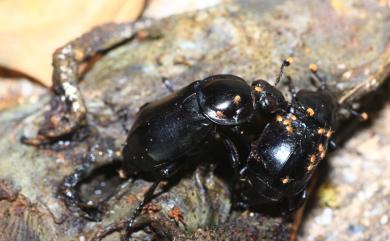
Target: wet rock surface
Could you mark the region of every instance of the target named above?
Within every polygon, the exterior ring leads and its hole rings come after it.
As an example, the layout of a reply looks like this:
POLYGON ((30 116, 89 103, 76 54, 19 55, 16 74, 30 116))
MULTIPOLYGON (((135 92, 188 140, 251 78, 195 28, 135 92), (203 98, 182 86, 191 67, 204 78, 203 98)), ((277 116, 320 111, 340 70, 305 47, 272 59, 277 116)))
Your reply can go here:
MULTIPOLYGON (((126 126, 130 126, 140 106, 169 93, 160 82, 162 77, 170 78, 175 88, 179 88, 195 80, 219 73, 231 73, 242 77, 249 82, 258 78, 268 79, 271 83, 276 77, 282 59, 292 55, 295 61, 287 71, 298 88, 315 88, 309 77, 307 66, 315 62, 319 67, 319 74, 327 79, 330 87, 341 103, 357 107, 362 106, 368 110, 375 109, 366 97, 383 88, 383 84, 390 71, 390 13, 388 5, 379 2, 363 1, 340 2, 284 1, 261 2, 248 0, 229 3, 198 12, 175 16, 157 22, 149 32, 157 33, 158 38, 148 40, 134 39, 114 48, 98 61, 86 73, 80 87, 88 109, 87 120, 88 126, 80 130, 72 138, 39 148, 22 145, 18 140, 22 135, 34 132, 40 122, 49 97, 46 93, 37 98, 30 98, 2 107, 0 115, 0 184, 0 213, 0 227, 9 227, 7 232, 0 234, 0 240, 87 240, 104 226, 128 217, 145 190, 151 184, 140 179, 123 189, 123 194, 110 199, 105 207, 106 212, 101 223, 89 222, 66 208, 57 193, 60 184, 65 176, 73 172, 88 154, 93 156, 97 166, 112 165, 126 137, 119 113, 124 109, 130 113, 126 126)), ((312 240, 332 238, 338 240, 349 237, 348 232, 368 238, 376 235, 384 226, 368 226, 367 222, 376 221, 387 224, 386 211, 386 190, 390 188, 386 178, 387 168, 386 149, 387 132, 382 131, 387 114, 386 110, 372 126, 351 139, 329 158, 329 186, 318 190, 339 193, 336 200, 310 209, 301 235, 302 239, 312 240), (374 208, 379 202, 383 208, 379 210, 374 208), (355 207, 360 210, 365 219, 356 212, 355 207), (373 173, 363 172, 369 168, 373 173)), ((184 240, 260 240, 288 240, 291 221, 282 217, 271 217, 260 214, 230 213, 230 196, 227 186, 222 180, 207 172, 201 174, 201 182, 196 176, 198 171, 187 175, 174 187, 153 201, 158 207, 145 214, 151 220, 160 220, 161 225, 154 223, 147 232, 137 232, 134 237, 144 240, 156 240, 156 230, 163 228, 171 235, 184 240), (179 208, 188 229, 170 217, 173 208, 179 208)), ((100 192, 113 194, 118 190, 101 186, 118 186, 124 181, 112 177, 94 184, 97 188, 88 191, 98 200, 102 198, 100 192)), ((344 121, 349 117, 341 113, 339 117, 340 129, 347 129, 344 121)), ((118 240, 118 234, 109 235, 105 240, 118 240)), ((280 87, 288 97, 287 87, 282 83, 280 87)), ((36 93, 43 93, 40 88, 36 86, 36 93)), ((343 138, 352 136, 347 132, 343 138)))

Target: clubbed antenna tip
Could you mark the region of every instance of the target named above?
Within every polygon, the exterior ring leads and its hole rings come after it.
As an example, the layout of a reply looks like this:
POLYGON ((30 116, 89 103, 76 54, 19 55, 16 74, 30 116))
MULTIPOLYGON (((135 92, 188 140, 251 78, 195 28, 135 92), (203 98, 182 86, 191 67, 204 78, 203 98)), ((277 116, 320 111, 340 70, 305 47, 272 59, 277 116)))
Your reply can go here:
POLYGON ((351 114, 356 117, 362 121, 367 121, 369 117, 367 113, 368 112, 362 112, 362 113, 352 110, 351 109, 351 114))
POLYGON ((367 113, 365 112, 364 112, 360 114, 360 116, 363 121, 367 121, 369 117, 367 113))
POLYGON ((293 63, 294 60, 293 57, 289 56, 291 57, 288 57, 288 58, 284 60, 286 66, 288 66, 293 63))
POLYGON ((318 66, 317 65, 312 63, 312 64, 309 65, 309 69, 311 72, 316 73, 318 70, 318 66))

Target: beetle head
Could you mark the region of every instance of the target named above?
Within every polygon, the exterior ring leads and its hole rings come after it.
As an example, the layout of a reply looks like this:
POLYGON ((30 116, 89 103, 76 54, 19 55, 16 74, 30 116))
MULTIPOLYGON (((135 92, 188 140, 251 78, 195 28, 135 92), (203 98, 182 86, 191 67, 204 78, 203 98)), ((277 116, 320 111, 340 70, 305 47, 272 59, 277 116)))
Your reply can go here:
POLYGON ((264 80, 257 80, 252 83, 252 96, 254 103, 255 109, 260 111, 264 113, 270 114, 274 113, 279 110, 287 108, 287 103, 284 97, 280 91, 274 86, 270 84, 264 80))

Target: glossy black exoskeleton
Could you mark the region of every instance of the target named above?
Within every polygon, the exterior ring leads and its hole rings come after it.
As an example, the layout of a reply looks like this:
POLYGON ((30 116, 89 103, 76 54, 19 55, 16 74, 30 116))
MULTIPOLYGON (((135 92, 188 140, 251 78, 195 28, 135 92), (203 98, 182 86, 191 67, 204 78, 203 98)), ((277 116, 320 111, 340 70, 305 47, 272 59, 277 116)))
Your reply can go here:
MULTIPOLYGON (((133 218, 140 212, 140 208, 149 200, 158 183, 162 180, 168 180, 174 174, 192 164, 188 160, 198 152, 205 152, 203 143, 211 137, 217 136, 225 144, 230 160, 230 165, 234 168, 238 167, 240 160, 238 146, 235 140, 239 140, 241 147, 250 146, 251 138, 242 133, 237 133, 236 129, 245 124, 250 125, 254 124, 252 120, 258 110, 266 110, 265 106, 271 106, 275 109, 283 108, 284 98, 275 88, 263 89, 267 96, 257 94, 258 88, 257 82, 253 82, 252 86, 248 86, 244 80, 234 75, 215 75, 200 81, 196 81, 184 88, 158 101, 144 105, 139 112, 128 136, 123 152, 123 169, 130 175, 138 173, 156 182, 145 195, 145 199, 134 213, 133 218)), ((289 61, 284 61, 277 81, 279 81, 285 66, 289 65, 289 61)), ((259 116, 266 118, 269 113, 264 112, 264 116, 259 116)))
MULTIPOLYGON (((238 168, 240 161, 240 149, 245 149, 245 145, 250 146, 251 139, 250 134, 237 133, 237 129, 244 125, 249 125, 260 130, 261 126, 252 126, 259 122, 252 120, 256 118, 266 119, 270 113, 266 107, 283 108, 284 99, 280 92, 274 88, 264 89, 265 95, 259 95, 257 81, 250 86, 242 78, 232 75, 214 75, 200 81, 196 81, 178 91, 173 93, 158 101, 146 104, 141 108, 129 133, 123 152, 123 169, 130 175, 138 173, 153 180, 154 184, 145 195, 145 199, 139 206, 135 212, 130 223, 151 196, 158 183, 162 180, 168 180, 172 175, 194 163, 187 161, 198 153, 205 152, 204 148, 208 147, 203 145, 207 140, 215 138, 222 139, 229 156, 230 164, 234 169, 238 168), (264 115, 259 115, 258 110, 263 110, 264 115), (241 146, 235 141, 239 140, 241 146)), ((280 81, 284 68, 290 64, 289 60, 285 60, 282 64, 276 83, 280 81)))
POLYGON ((143 202, 138 207, 130 221, 130 226, 135 216, 139 214, 142 207, 151 197, 154 190, 160 181, 169 179, 181 170, 185 169, 194 164, 192 158, 199 153, 206 152, 204 144, 217 135, 227 143, 228 151, 236 152, 233 143, 218 130, 219 126, 234 126, 239 125, 250 120, 254 112, 251 89, 249 85, 242 79, 233 75, 215 75, 200 81, 195 81, 182 89, 154 102, 146 104, 141 108, 129 133, 122 153, 123 157, 123 170, 129 175, 139 174, 155 182, 146 194, 143 202))
POLYGON ((255 83, 259 96, 268 96, 268 100, 259 102, 264 104, 259 111, 273 115, 273 120, 268 123, 259 138, 252 143, 249 156, 245 164, 241 167, 239 177, 242 190, 241 196, 244 205, 255 206, 271 202, 287 202, 288 208, 291 212, 299 207, 306 197, 306 188, 312 175, 320 161, 325 157, 334 128, 336 113, 338 109, 338 104, 335 99, 327 89, 325 84, 313 67, 312 72, 314 78, 321 81, 319 89, 315 91, 301 90, 296 93, 292 89, 292 102, 287 102, 276 88, 261 80, 255 83), (270 92, 274 96, 269 96, 270 92))
MULTIPOLYGON (((254 126, 263 116, 257 113, 257 109, 265 109, 264 106, 282 106, 274 98, 284 100, 278 91, 274 93, 270 93, 266 90, 269 96, 259 96, 257 85, 249 86, 242 78, 232 75, 214 75, 200 81, 196 81, 181 89, 159 100, 143 105, 140 109, 130 130, 122 152, 122 169, 128 176, 139 175, 153 182, 149 190, 145 193, 144 198, 129 220, 129 227, 131 227, 133 220, 140 212, 145 203, 149 202, 160 181, 169 181, 171 177, 182 170, 197 164, 194 157, 205 152, 213 146, 213 142, 223 143, 230 161, 229 165, 237 169, 240 162, 240 149, 248 149, 247 154, 249 154, 250 144, 254 139, 253 133, 243 133, 239 129, 246 125, 261 132, 261 127, 254 126)), ((65 179, 62 192, 68 205, 78 206, 87 213, 88 218, 93 219, 98 216, 92 213, 96 211, 93 207, 84 204, 78 196, 76 188, 83 177, 84 177, 85 167, 65 179)), ((284 61, 281 67, 277 82, 281 79, 284 67, 289 65, 289 61, 284 61)))
MULTIPOLYGON (((320 88, 315 91, 302 90, 297 93, 292 89, 292 101, 288 102, 276 87, 263 80, 254 81, 250 87, 243 79, 233 75, 215 75, 193 83, 161 99, 142 106, 129 133, 122 154, 122 170, 129 176, 138 174, 153 182, 142 201, 127 222, 127 231, 131 228, 135 217, 139 215, 144 205, 150 201, 159 183, 164 180, 168 181, 182 170, 195 165, 197 155, 204 153, 217 139, 224 144, 232 168, 237 175, 233 178, 238 183, 240 195, 240 203, 247 207, 254 207, 265 203, 287 201, 290 212, 302 204, 306 196, 306 187, 317 165, 325 156, 333 131, 336 113, 338 106, 325 84, 313 69, 312 76, 321 82, 320 88), (257 124, 268 122, 265 127, 257 124)), ((77 186, 83 176, 83 170, 70 176, 64 181, 63 194, 70 204, 82 206, 82 201, 77 198, 77 186)), ((280 81, 284 67, 290 64, 287 59, 282 65, 276 84, 280 81)), ((84 205, 84 211, 88 212, 89 205, 84 205)))
POLYGON ((157 101, 144 105, 139 112, 128 136, 123 152, 123 169, 129 174, 140 173, 155 180, 167 179, 189 164, 185 160, 196 152, 203 152, 199 148, 208 138, 212 134, 218 132, 218 126, 230 126, 239 125, 250 120, 254 110, 251 95, 251 89, 243 79, 233 75, 215 75, 200 81, 196 81, 180 90, 169 95, 157 101))

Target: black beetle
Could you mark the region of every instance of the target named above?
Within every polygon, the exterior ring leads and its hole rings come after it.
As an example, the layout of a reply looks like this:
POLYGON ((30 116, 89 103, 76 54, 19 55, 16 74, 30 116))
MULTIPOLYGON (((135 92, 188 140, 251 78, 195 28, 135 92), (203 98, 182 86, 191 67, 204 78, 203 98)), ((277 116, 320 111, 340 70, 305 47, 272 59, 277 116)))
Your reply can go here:
POLYGON ((200 81, 196 81, 180 90, 157 101, 144 105, 139 112, 128 136, 123 152, 123 169, 130 174, 141 172, 144 176, 148 176, 154 180, 167 179, 187 165, 183 158, 193 155, 193 152, 199 152, 199 146, 212 134, 218 131, 216 126, 230 126, 239 125, 250 120, 253 114, 253 106, 250 86, 242 79, 233 75, 215 75, 200 81))
POLYGON ((144 198, 135 211, 129 222, 130 228, 134 219, 138 215, 145 203, 149 201, 155 189, 160 181, 169 179, 181 170, 185 169, 194 164, 194 156, 205 151, 203 144, 217 135, 223 138, 223 142, 229 143, 228 147, 230 152, 236 152, 234 144, 218 130, 218 126, 232 126, 239 125, 250 120, 254 112, 251 89, 243 79, 233 75, 215 75, 200 81, 196 81, 180 90, 157 101, 144 105, 140 110, 130 131, 122 153, 123 157, 123 170, 130 175, 138 174, 155 182, 145 194, 144 198))
MULTIPOLYGON (((240 190, 241 200, 239 205, 248 206, 258 206, 265 203, 280 202, 287 204, 287 210, 292 211, 301 206, 307 196, 306 188, 319 162, 324 158, 329 145, 335 147, 335 143, 331 139, 335 126, 335 120, 339 105, 336 100, 328 89, 324 80, 317 75, 317 65, 311 65, 310 68, 313 78, 320 82, 320 86, 316 91, 302 90, 296 92, 290 81, 290 91, 292 95, 292 102, 286 102, 279 90, 262 80, 254 82, 256 91, 268 97, 268 101, 255 101, 264 105, 260 107, 262 112, 273 116, 273 120, 268 123, 257 140, 252 143, 250 153, 246 161, 239 170, 240 190)), ((361 114, 351 111, 352 113, 366 119, 366 113, 361 114)))

